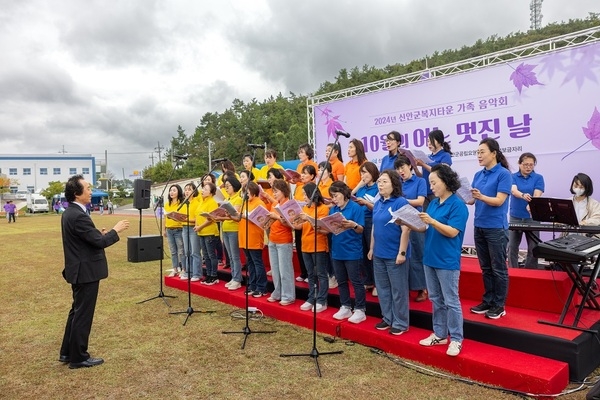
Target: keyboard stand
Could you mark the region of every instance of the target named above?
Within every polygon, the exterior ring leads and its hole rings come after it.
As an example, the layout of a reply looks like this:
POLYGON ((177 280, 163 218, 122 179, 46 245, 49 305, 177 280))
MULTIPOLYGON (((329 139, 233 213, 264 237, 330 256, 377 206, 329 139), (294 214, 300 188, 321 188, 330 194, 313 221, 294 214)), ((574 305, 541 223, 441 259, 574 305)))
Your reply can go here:
POLYGON ((600 271, 600 257, 597 257, 592 273, 587 283, 584 278, 578 265, 566 262, 555 261, 567 274, 573 283, 572 287, 559 319, 558 323, 548 321, 538 320, 538 323, 543 324, 556 326, 588 332, 596 335, 599 331, 577 327, 583 311, 587 304, 587 308, 595 310, 600 310, 600 305, 596 299, 600 294, 597 290, 596 285, 596 280, 600 271), (580 303, 572 325, 564 324, 564 320, 569 310, 576 292, 583 296, 580 303))

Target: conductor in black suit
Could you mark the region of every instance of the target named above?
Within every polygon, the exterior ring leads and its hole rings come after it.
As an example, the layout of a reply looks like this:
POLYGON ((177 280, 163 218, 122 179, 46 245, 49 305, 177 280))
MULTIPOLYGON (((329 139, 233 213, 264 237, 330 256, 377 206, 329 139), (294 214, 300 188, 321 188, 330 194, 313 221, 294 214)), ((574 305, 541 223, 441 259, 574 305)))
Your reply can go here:
POLYGON ((129 221, 121 220, 109 231, 97 229, 86 210, 86 205, 91 202, 92 188, 82 175, 74 175, 66 183, 65 196, 69 204, 62 216, 61 225, 65 264, 63 276, 67 282, 71 284, 73 296, 73 303, 68 315, 64 336, 60 352, 59 361, 69 364, 69 369, 91 367, 102 364, 104 360, 100 358, 92 358, 88 352, 88 342, 93 319, 100 280, 108 277, 108 265, 104 249, 120 240, 118 234, 129 227, 129 221))

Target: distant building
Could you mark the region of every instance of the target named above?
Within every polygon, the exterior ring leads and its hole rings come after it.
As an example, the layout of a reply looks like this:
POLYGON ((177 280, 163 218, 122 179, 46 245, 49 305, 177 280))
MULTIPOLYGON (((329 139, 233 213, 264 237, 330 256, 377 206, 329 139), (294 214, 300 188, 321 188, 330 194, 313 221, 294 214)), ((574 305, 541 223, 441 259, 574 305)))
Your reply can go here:
POLYGON ((90 183, 95 184, 96 170, 96 165, 95 158, 89 154, 51 154, 47 155, 31 154, 14 155, 0 154, 0 173, 17 183, 10 186, 10 192, 14 193, 26 190, 32 193, 42 190, 48 187, 49 183, 53 181, 66 182, 71 175, 80 174, 90 183))

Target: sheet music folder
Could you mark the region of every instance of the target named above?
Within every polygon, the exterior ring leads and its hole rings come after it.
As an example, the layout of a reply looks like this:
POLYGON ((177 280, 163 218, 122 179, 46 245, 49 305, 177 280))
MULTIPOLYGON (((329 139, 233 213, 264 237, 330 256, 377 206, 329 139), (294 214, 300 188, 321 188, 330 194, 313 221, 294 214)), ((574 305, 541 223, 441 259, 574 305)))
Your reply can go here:
POLYGON ((570 226, 579 226, 579 224, 572 199, 564 199, 541 197, 533 197, 529 204, 531 214, 533 220, 541 222, 549 222, 557 224, 564 224, 570 226))

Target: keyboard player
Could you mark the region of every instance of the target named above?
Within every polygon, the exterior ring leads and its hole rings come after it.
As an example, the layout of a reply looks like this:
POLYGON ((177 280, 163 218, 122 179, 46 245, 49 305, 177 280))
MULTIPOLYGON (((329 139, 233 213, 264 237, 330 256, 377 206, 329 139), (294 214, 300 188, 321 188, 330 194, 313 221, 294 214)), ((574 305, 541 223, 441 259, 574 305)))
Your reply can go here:
MULTIPOLYGON (((529 208, 529 203, 533 197, 541 197, 545 189, 545 185, 543 176, 533 171, 537 162, 536 156, 531 153, 527 152, 520 155, 518 162, 519 166, 519 171, 512 174, 512 184, 510 200, 509 217, 510 224, 533 222, 529 208)), ((524 231, 511 229, 509 233, 508 256, 508 267, 519 268, 518 260, 519 248, 524 231)), ((524 268, 538 269, 538 259, 534 257, 532 252, 535 245, 539 240, 539 236, 538 232, 532 232, 526 236, 527 246, 527 256, 524 263, 524 268), (537 242, 534 238, 538 238, 537 242)))
MULTIPOLYGON (((590 177, 584 173, 579 173, 573 177, 570 190, 573 195, 573 202, 575 210, 580 226, 600 226, 600 202, 599 202, 591 197, 593 193, 593 183, 590 177)), ((600 238, 600 235, 594 235, 599 238, 600 238)))

